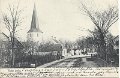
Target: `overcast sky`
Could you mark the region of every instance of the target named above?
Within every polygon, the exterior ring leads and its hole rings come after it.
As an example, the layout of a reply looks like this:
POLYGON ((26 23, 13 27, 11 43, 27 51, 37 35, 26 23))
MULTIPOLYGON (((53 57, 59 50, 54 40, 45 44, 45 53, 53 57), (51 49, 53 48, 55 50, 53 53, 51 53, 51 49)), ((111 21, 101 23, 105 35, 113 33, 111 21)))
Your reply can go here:
MULTIPOLYGON (((21 15, 24 19, 22 25, 18 28, 17 37, 18 35, 19 39, 26 40, 27 32, 30 28, 31 21, 32 17, 33 7, 34 3, 36 4, 37 16, 38 16, 39 24, 40 29, 44 32, 44 36, 47 37, 54 36, 58 39, 65 39, 73 41, 80 37, 89 35, 91 34, 87 31, 88 29, 92 30, 94 29, 94 25, 89 18, 85 15, 84 14, 81 9, 81 3, 85 4, 88 8, 95 10, 99 10, 98 11, 106 9, 110 6, 118 5, 117 4, 117 0, 20 0, 20 3, 19 8, 24 10, 21 15), (20 29, 22 30, 19 30, 20 29)), ((7 13, 8 4, 13 4, 17 5, 18 1, 19 0, 0 0, 0 29, 1 31, 6 33, 7 35, 7 32, 3 24, 1 18, 3 12, 7 13)), ((115 36, 119 34, 118 31, 118 22, 117 22, 110 28, 110 32, 115 36)))

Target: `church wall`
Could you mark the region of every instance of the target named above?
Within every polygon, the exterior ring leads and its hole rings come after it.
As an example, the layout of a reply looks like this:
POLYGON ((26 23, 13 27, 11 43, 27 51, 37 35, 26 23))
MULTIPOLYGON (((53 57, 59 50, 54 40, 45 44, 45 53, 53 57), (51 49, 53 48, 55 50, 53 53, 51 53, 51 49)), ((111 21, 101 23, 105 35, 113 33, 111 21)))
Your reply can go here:
POLYGON ((27 34, 29 35, 27 36, 28 40, 29 41, 38 42, 42 42, 43 36, 42 38, 42 33, 38 32, 32 32, 27 34))

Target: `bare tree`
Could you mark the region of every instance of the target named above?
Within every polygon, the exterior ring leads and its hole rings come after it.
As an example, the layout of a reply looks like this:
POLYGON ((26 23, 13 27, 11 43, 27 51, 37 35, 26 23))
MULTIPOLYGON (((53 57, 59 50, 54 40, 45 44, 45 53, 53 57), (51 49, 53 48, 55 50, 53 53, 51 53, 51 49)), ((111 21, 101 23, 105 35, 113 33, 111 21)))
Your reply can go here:
POLYGON ((8 12, 10 13, 4 14, 3 15, 3 22, 5 25, 10 34, 11 50, 12 52, 12 67, 14 67, 15 55, 14 51, 15 53, 14 49, 15 51, 14 47, 15 49, 15 38, 16 28, 21 25, 23 17, 22 19, 21 16, 21 12, 24 10, 19 10, 19 2, 16 8, 14 4, 13 6, 9 5, 8 12))
POLYGON ((106 35, 108 32, 110 27, 119 19, 118 14, 118 8, 114 7, 107 8, 109 9, 107 10, 101 11, 97 12, 99 11, 96 12, 92 11, 89 9, 83 4, 82 4, 84 11, 88 17, 89 17, 96 27, 97 31, 99 34, 99 36, 98 36, 100 40, 100 47, 101 51, 99 52, 101 52, 104 59, 106 59, 107 52, 106 51, 106 43, 105 39, 106 35))

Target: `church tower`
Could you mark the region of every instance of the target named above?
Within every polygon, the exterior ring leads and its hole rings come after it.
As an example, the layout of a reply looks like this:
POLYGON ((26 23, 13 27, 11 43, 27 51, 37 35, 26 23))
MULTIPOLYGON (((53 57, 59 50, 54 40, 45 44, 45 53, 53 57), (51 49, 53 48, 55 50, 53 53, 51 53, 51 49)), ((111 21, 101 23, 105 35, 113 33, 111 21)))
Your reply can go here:
POLYGON ((39 25, 37 17, 35 3, 34 5, 33 12, 32 16, 31 27, 29 31, 27 33, 27 39, 28 41, 37 42, 42 42, 42 34, 43 32, 39 29, 39 25))

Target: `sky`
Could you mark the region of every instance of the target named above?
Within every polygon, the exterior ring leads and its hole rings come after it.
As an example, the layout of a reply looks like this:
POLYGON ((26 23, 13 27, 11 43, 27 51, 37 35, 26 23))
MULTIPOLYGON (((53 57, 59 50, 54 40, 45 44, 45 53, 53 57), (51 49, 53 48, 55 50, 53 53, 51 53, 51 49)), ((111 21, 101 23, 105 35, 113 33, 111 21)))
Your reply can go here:
MULTIPOLYGON (((25 18, 24 19, 20 27, 17 28, 18 32, 16 33, 17 37, 21 40, 26 40, 27 38, 27 32, 30 28, 31 21, 32 19, 32 15, 34 3, 35 3, 37 12, 37 15, 39 23, 39 27, 43 32, 44 36, 47 38, 53 36, 57 38, 58 39, 60 39, 74 41, 78 38, 85 37, 91 34, 86 30, 93 30, 95 26, 94 25, 91 21, 89 17, 84 14, 81 7, 81 3, 85 4, 87 7, 96 11, 99 11, 103 10, 108 9, 108 7, 112 6, 117 5, 117 0, 0 0, 0 31, 5 33, 8 34, 8 32, 5 27, 5 26, 2 21, 2 13, 7 13, 8 15, 8 9, 7 11, 8 5, 8 4, 12 5, 15 4, 16 6, 19 1, 19 8, 25 10, 21 13, 21 17, 25 18)), ((118 22, 114 23, 116 24, 111 25, 113 26, 108 30, 115 36, 119 34, 118 29, 118 22)))

